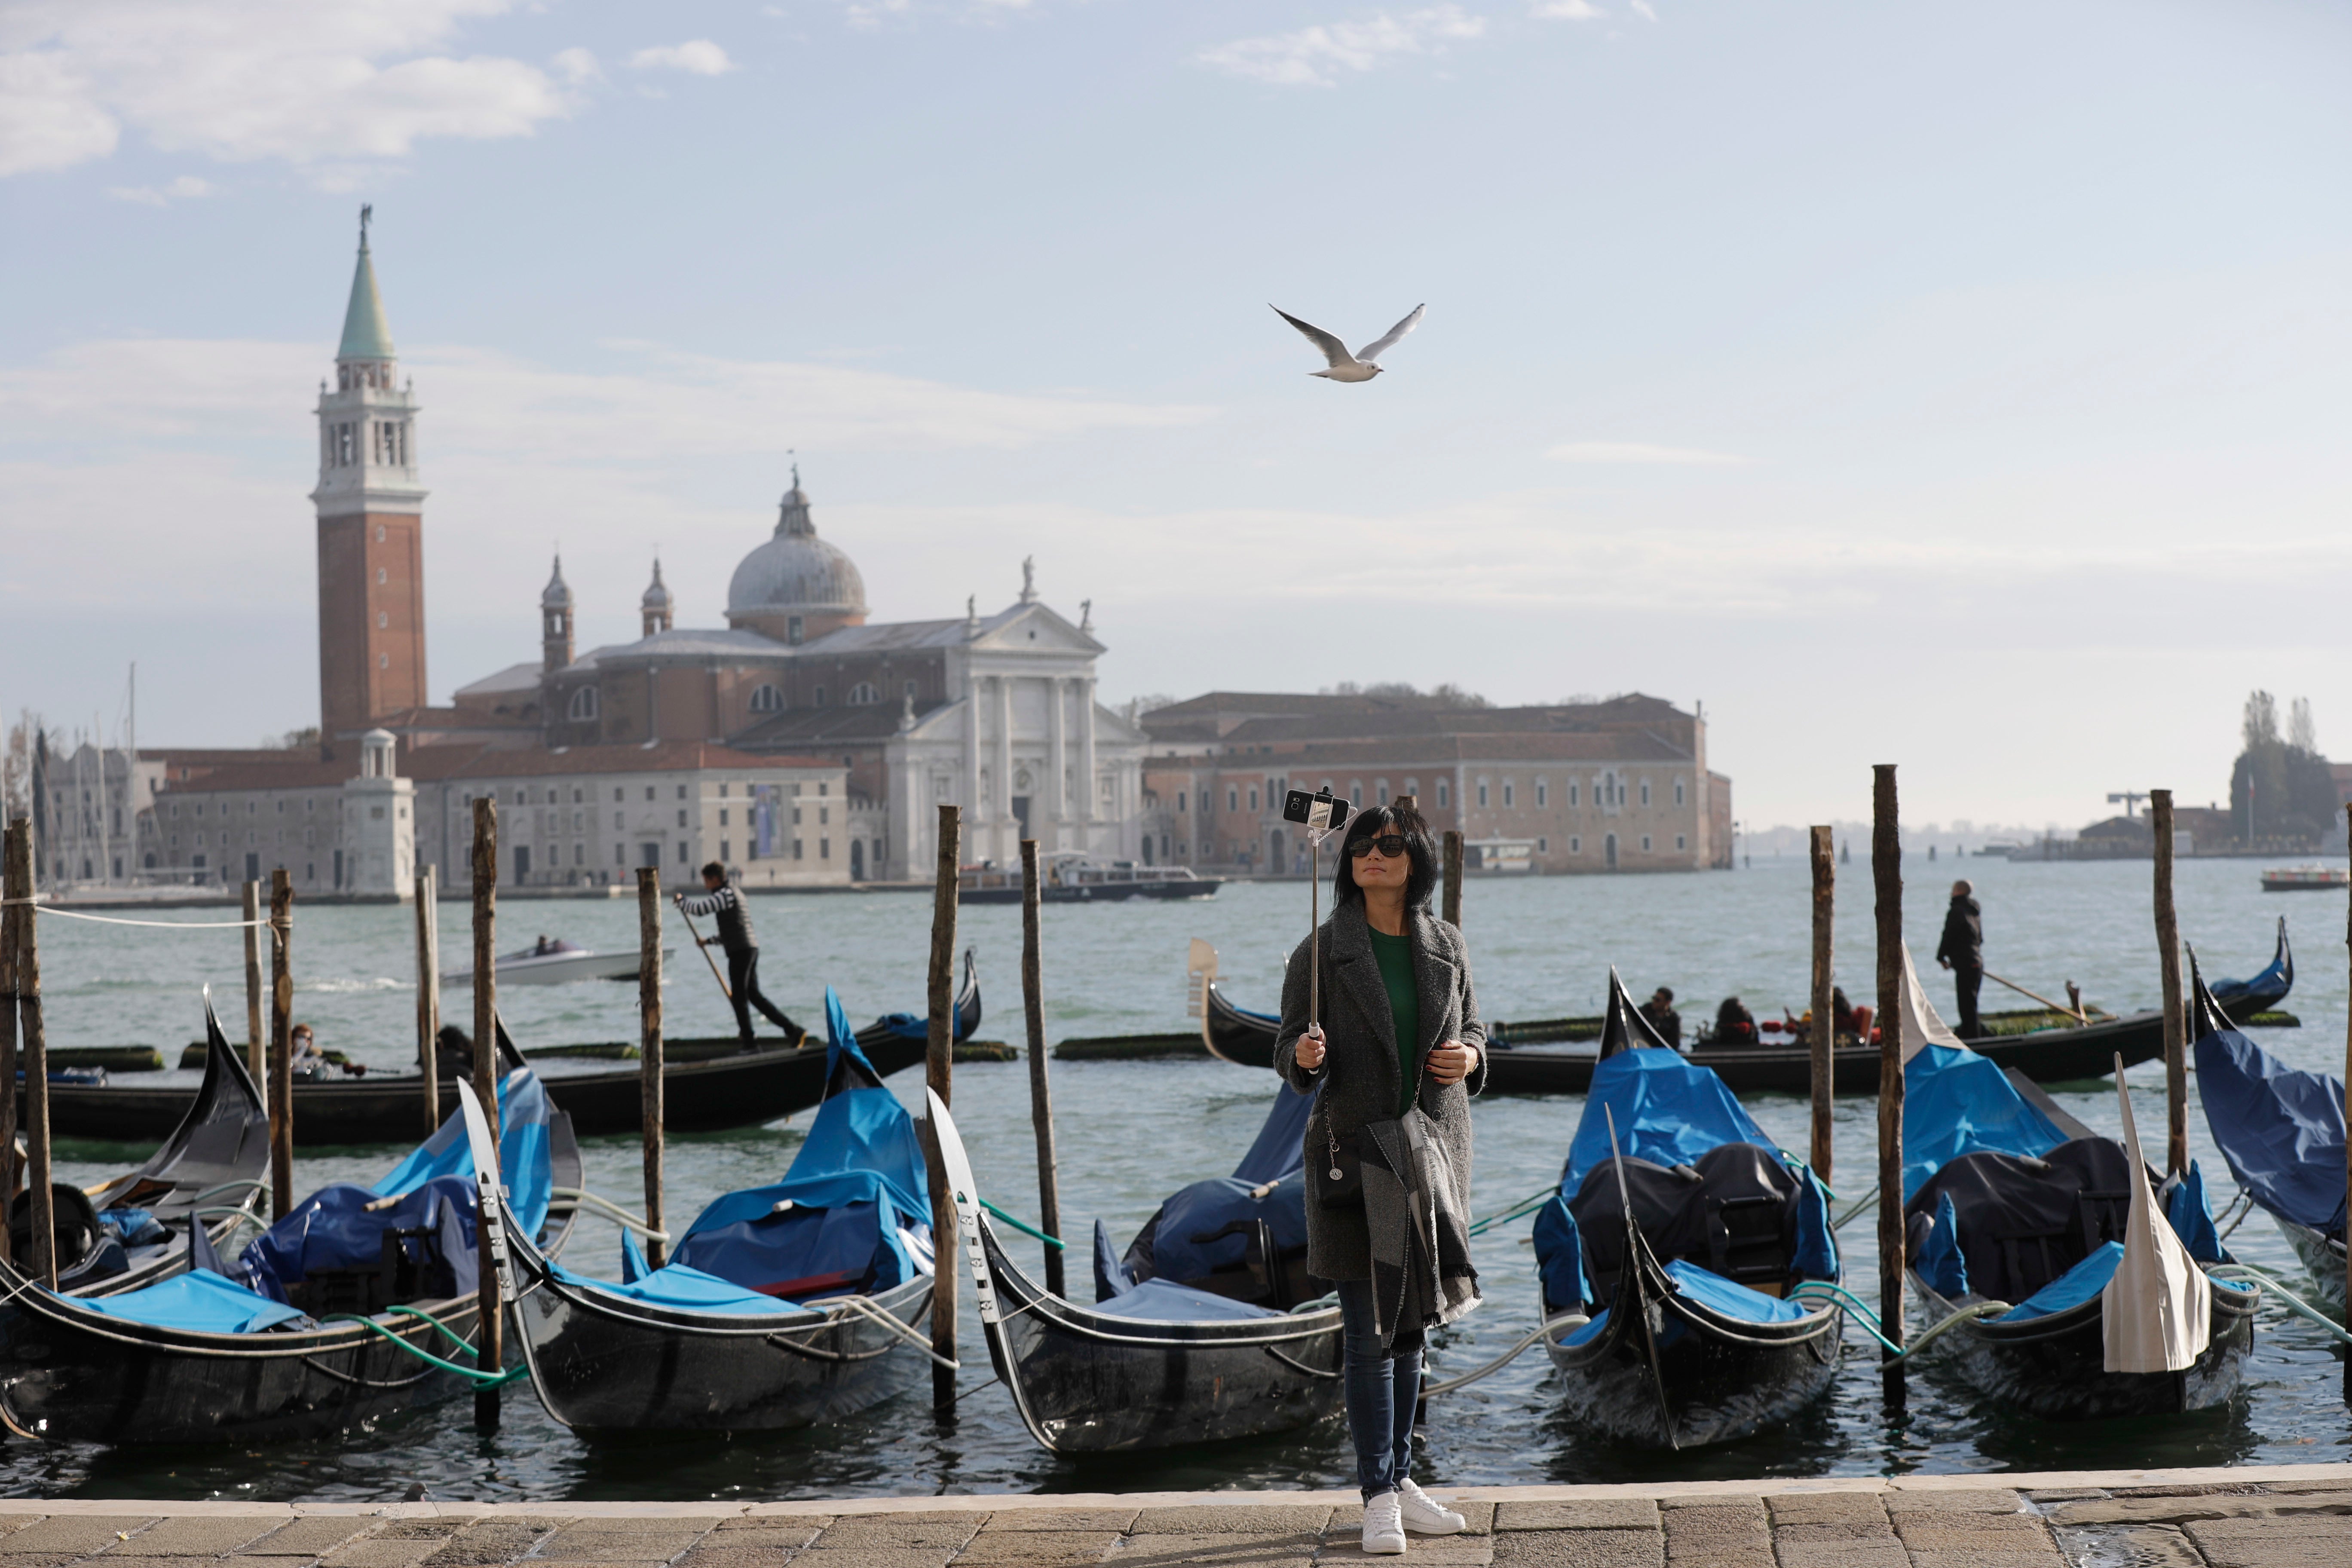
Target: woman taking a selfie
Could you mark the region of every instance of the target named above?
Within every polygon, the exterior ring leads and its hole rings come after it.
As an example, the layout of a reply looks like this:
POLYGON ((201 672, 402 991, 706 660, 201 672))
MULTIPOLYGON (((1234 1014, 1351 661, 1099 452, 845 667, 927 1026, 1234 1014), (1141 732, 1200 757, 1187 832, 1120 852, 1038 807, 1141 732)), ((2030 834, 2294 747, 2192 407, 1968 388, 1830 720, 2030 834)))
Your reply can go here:
POLYGON ((1368 1216, 1364 1166, 1390 1164, 1378 1152, 1405 1146, 1405 1134, 1429 1149, 1442 1252, 1451 1217, 1466 1216, 1472 1149, 1468 1100, 1484 1086, 1484 1037, 1461 932, 1427 912, 1437 858, 1419 812, 1403 804, 1361 811, 1349 825, 1335 869, 1333 911, 1315 942, 1302 942, 1289 960, 1274 1066, 1296 1091, 1320 1095, 1306 1132, 1309 1272, 1336 1282, 1342 1311, 1347 1412, 1365 1503, 1362 1544, 1367 1553, 1403 1552, 1406 1532, 1445 1535, 1464 1529, 1464 1518, 1427 1497, 1408 1475, 1425 1328, 1465 1311, 1476 1297, 1465 1250, 1448 1254, 1442 1282, 1439 1263, 1407 1238, 1401 1253, 1429 1275, 1420 1289, 1391 1265, 1400 1254, 1393 1205, 1375 1198, 1368 1216), (1310 975, 1320 945, 1320 1019, 1310 1019, 1310 975), (1384 1264, 1376 1292, 1374 1258, 1384 1264))

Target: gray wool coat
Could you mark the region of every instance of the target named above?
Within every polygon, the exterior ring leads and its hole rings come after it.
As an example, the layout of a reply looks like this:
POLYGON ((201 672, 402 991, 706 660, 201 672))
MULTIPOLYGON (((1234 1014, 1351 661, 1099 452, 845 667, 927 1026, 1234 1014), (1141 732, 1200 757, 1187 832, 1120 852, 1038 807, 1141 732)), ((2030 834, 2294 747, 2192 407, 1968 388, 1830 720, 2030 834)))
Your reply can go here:
MULTIPOLYGON (((1360 902, 1339 907, 1321 928, 1322 987, 1321 1016, 1327 1051, 1321 1068, 1310 1073, 1297 1065, 1294 1047, 1308 1025, 1310 942, 1300 942, 1286 970, 1274 1066, 1295 1091, 1323 1094, 1305 1133, 1308 1268, 1314 1275, 1337 1281, 1373 1277, 1366 1218, 1360 1207, 1329 1211, 1321 1206, 1331 1132, 1346 1149, 1361 1125, 1395 1117, 1402 1091, 1393 1018, 1360 902)), ((1408 916, 1419 994, 1421 1039, 1414 1044, 1419 1107, 1429 1117, 1454 1175, 1454 1211, 1468 1214, 1472 1138, 1469 1101, 1483 1089, 1486 1073, 1486 1037, 1475 997, 1465 944, 1458 929, 1422 910, 1408 916), (1462 1083, 1442 1087, 1424 1068, 1429 1050, 1453 1038, 1478 1047, 1478 1063, 1462 1083)))

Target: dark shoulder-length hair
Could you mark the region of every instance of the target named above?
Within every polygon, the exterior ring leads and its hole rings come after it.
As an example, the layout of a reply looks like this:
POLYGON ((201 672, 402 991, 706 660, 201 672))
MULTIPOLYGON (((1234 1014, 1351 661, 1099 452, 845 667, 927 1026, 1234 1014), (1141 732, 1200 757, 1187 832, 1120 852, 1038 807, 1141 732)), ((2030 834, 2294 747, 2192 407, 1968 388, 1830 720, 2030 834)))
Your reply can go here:
POLYGON ((1438 879, 1437 854, 1426 824, 1418 811, 1400 804, 1362 809, 1349 820, 1339 850, 1334 875, 1335 907, 1362 902, 1364 894, 1354 879, 1351 847, 1358 841, 1393 833, 1405 837, 1411 868, 1405 889, 1405 907, 1415 911, 1425 910, 1438 879))

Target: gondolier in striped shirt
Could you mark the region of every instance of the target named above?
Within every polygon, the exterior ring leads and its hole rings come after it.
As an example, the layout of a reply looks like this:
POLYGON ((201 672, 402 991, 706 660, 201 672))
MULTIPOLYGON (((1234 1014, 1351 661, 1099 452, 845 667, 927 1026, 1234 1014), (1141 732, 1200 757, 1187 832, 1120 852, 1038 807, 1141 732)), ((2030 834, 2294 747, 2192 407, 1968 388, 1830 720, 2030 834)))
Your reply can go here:
POLYGON ((728 881, 724 867, 714 861, 701 868, 706 894, 689 897, 680 892, 675 900, 688 915, 716 915, 718 931, 715 938, 697 938, 699 944, 707 947, 715 940, 725 952, 729 975, 729 988, 741 1041, 747 1047, 754 1042, 751 1010, 754 1006, 796 1044, 804 1037, 804 1031, 761 993, 757 983, 758 945, 753 936, 746 905, 739 890, 728 881))

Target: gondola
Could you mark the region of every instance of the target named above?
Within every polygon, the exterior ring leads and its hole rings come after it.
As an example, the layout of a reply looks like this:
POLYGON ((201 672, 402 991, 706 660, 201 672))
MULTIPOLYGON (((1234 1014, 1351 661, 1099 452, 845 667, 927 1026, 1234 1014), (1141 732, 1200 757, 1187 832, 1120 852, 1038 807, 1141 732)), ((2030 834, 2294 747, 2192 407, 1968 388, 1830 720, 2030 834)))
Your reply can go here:
MULTIPOLYGON (((208 1066, 194 1099, 156 1152, 134 1170, 90 1190, 54 1183, 58 1289, 70 1296, 106 1296, 151 1285, 184 1267, 189 1226, 202 1224, 211 1244, 221 1245, 253 1215, 263 1195, 268 1160, 268 1114, 261 1096, 240 1058, 228 1047, 207 993, 205 1001, 206 1032, 219 1066, 208 1066)), ((12 1207, 12 1228, 31 1236, 29 1195, 19 1193, 12 1207)), ((13 1256, 27 1256, 20 1237, 13 1256)))
POLYGON ((514 1246, 515 1317, 534 1385, 550 1415, 588 1434, 685 1430, 733 1432, 806 1427, 838 1419, 901 1393, 929 1364, 917 1328, 932 1307, 933 1265, 926 1169, 912 1121, 865 1057, 828 987, 828 1095, 781 1184, 719 1196, 689 1226, 667 1266, 648 1271, 627 1241, 620 1283, 578 1276, 524 1243, 514 1246))
POLYGON ((1927 1355, 1985 1396, 2042 1419, 2071 1420, 2179 1413, 2223 1404, 2242 1384, 2260 1291, 2217 1276, 2181 1285, 2167 1311, 2197 1342, 2168 1370, 2111 1370, 2145 1305, 2137 1294, 2108 1303, 2109 1282, 2136 1280, 2166 1254, 2182 1274, 2225 1262, 2197 1169, 2153 1185, 2136 1149, 2052 1120, 1945 1026, 1921 992, 1905 952, 1905 1211, 1910 1280, 1929 1325, 1978 1307, 1987 1313, 1953 1323, 1927 1355))
MULTIPOLYGON (((2068 1026, 1970 1042, 1974 1050, 2003 1068, 2015 1068, 2038 1083, 2067 1082, 2106 1076, 2119 1054, 2127 1067, 2156 1058, 2162 1053, 2162 1013, 2156 1010, 2086 1026, 2068 1026)), ((1488 1052, 1486 1093, 1587 1093, 1599 1056, 1595 1046, 1511 1046, 1505 1039, 1488 1052)), ((1802 1048, 1702 1045, 1683 1051, 1685 1060, 1714 1069, 1734 1093, 1810 1093, 1811 1053, 1802 1048)), ((1270 1068, 1279 1018, 1233 1005, 1212 977, 1203 997, 1203 1039, 1213 1055, 1238 1065, 1270 1068)), ((2273 962, 2220 1005, 2231 1019, 2242 1019, 2278 1006, 2293 984, 2293 964, 2283 921, 2273 962)), ((1875 1095, 1881 1055, 1875 1046, 1835 1050, 1832 1079, 1838 1094, 1875 1095)))
MULTIPOLYGON (((670 1131, 702 1131, 760 1125, 814 1106, 822 1100, 826 1075, 824 1051, 782 1047, 690 1062, 664 1063, 664 1123, 670 1131)), ((415 1137, 423 1094, 418 1076, 370 1074, 363 1078, 299 1083, 294 1088, 294 1136, 298 1149, 406 1142, 415 1137)), ((164 1136, 184 1114, 193 1093, 189 1086, 106 1085, 51 1087, 50 1121, 56 1136, 136 1141, 164 1136)), ((635 1063, 622 1068, 556 1059, 536 1064, 557 1109, 566 1111, 578 1136, 636 1133, 641 1128, 643 1078, 635 1063)), ((885 1077, 924 1059, 927 1026, 922 1016, 897 1013, 861 1028, 857 1037, 874 1067, 885 1077)), ((967 951, 956 1005, 955 1038, 966 1040, 980 1025, 982 1011, 974 956, 967 951)), ((456 1104, 454 1075, 442 1083, 440 1104, 456 1104)))
MULTIPOLYGON (((465 1363, 478 1329, 475 1179, 461 1110, 372 1188, 335 1183, 314 1194, 229 1265, 192 1237, 183 1271, 148 1288, 92 1299, 54 1295, 0 1263, 8 1308, 0 1324, 0 1423, 26 1438, 110 1443, 239 1443, 328 1438, 457 1392, 462 1379, 424 1357, 465 1363)), ((572 1215, 552 1190, 580 1186, 580 1157, 568 1123, 527 1064, 517 1064, 501 1083, 501 1169, 517 1211, 537 1228, 544 1249, 560 1249, 572 1215)))
POLYGON ((1008 1258, 983 1209, 968 1158, 945 1105, 932 1094, 928 1102, 974 1283, 975 1301, 994 1367, 1034 1440, 1053 1454, 1076 1455, 1169 1448, 1297 1430, 1331 1415, 1342 1399, 1341 1318, 1336 1303, 1289 1300, 1307 1288, 1302 1250, 1287 1247, 1289 1220, 1270 1216, 1295 1201, 1297 1241, 1304 1236, 1301 1115, 1312 1100, 1285 1089, 1227 1194, 1254 1214, 1207 1232, 1169 1224, 1171 1214, 1197 1186, 1171 1200, 1146 1230, 1161 1262, 1206 1248, 1212 1268, 1190 1281, 1157 1274, 1136 1280, 1132 1248, 1123 1278, 1101 1280, 1111 1298, 1087 1307, 1043 1290, 1008 1258), (1273 1162, 1286 1162, 1287 1173, 1267 1170, 1273 1162))
POLYGON ((2192 954, 2193 1036, 2199 1089, 2210 1130, 2236 1179, 2253 1205, 2268 1214, 2296 1253, 2321 1298, 2342 1314, 2347 1304, 2346 1085, 2332 1075, 2289 1068, 2230 1026, 2195 970, 2192 954))
POLYGON ((1643 1021, 1612 969, 1602 1050, 1557 1194, 1538 1214, 1534 1234, 1547 1353, 1559 1375, 1566 1415, 1581 1428, 1615 1444, 1676 1449, 1737 1440, 1788 1419, 1827 1390, 1841 1363, 1841 1313, 1832 1302, 1795 1294, 1806 1280, 1836 1284, 1842 1276, 1824 1191, 1805 1166, 1779 1152, 1714 1071, 1682 1058, 1643 1021))

